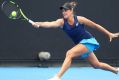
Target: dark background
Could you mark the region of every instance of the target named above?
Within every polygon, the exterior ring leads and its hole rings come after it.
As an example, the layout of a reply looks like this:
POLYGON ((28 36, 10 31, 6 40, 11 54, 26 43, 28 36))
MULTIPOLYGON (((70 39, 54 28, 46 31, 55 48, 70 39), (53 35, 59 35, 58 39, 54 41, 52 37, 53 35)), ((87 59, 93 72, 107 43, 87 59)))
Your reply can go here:
MULTIPOLYGON (((49 59, 55 61, 59 60, 63 60, 65 56, 65 52, 72 47, 73 47, 74 44, 73 43, 69 38, 62 30, 58 29, 52 29, 54 28, 48 29, 41 28, 37 29, 35 28, 30 24, 26 22, 17 20, 11 20, 6 17, 0 9, 0 61, 12 60, 15 61, 37 61, 38 59, 37 54, 41 51, 47 51, 51 53, 51 59, 49 59)), ((119 30, 118 17, 119 19, 119 9, 118 11, 119 5, 118 6, 119 1, 117 0, 77 0, 78 4, 79 3, 76 9, 77 16, 78 15, 83 16, 101 25, 111 32, 118 32, 119 30)), ((62 17, 61 12, 59 9, 59 8, 63 3, 67 1, 72 1, 70 0, 13 0, 17 2, 27 16, 31 19, 35 21, 50 21, 55 20, 62 17)), ((101 48, 100 48, 95 52, 98 58, 102 60, 119 60, 119 50, 118 52, 119 46, 119 37, 118 39, 114 39, 110 44, 108 37, 102 33, 95 29, 89 28, 87 26, 87 28, 96 38, 99 42, 101 46, 101 48)), ((0 5, 3 1, 4 0, 0 0, 0 5)), ((78 59, 80 58, 75 58, 78 59)))

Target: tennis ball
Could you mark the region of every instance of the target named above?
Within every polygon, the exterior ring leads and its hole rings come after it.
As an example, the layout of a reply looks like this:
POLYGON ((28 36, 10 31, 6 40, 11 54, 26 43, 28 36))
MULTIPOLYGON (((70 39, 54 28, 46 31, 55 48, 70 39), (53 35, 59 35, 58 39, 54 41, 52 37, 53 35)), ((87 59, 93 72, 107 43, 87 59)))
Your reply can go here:
POLYGON ((17 12, 16 11, 12 11, 11 16, 15 17, 17 14, 17 12))

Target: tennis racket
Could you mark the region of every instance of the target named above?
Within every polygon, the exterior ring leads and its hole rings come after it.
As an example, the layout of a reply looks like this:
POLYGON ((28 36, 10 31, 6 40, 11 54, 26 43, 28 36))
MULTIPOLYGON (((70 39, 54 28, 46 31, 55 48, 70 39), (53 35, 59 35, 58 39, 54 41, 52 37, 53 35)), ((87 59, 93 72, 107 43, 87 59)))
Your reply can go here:
POLYGON ((4 1, 1 6, 1 8, 5 15, 10 19, 14 19, 14 20, 18 19, 27 21, 32 24, 35 24, 34 21, 33 21, 26 17, 21 9, 15 2, 11 1, 4 1))

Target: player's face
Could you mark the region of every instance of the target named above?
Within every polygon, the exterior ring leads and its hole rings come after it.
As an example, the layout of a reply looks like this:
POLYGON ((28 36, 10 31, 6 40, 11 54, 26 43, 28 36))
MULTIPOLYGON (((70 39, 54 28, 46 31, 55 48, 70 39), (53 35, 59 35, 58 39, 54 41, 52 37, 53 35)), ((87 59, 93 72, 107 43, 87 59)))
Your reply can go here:
POLYGON ((66 19, 67 19, 73 14, 73 10, 64 10, 63 8, 62 13, 63 17, 66 19))

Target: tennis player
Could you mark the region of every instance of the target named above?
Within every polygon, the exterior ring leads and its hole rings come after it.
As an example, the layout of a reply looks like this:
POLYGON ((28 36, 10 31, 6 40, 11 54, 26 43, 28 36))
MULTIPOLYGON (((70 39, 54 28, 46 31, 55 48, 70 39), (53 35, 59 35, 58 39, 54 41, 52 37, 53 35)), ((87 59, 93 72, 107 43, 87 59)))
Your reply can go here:
POLYGON ((98 47, 99 49, 99 44, 95 38, 84 28, 85 26, 85 25, 92 28, 96 29, 102 32, 108 36, 110 40, 111 43, 112 39, 119 37, 119 33, 112 33, 107 30, 100 25, 84 17, 75 15, 74 12, 74 10, 77 4, 76 2, 67 2, 65 3, 64 4, 64 5, 60 7, 60 9, 62 12, 63 18, 59 19, 55 20, 57 21, 45 22, 35 22, 35 24, 31 24, 36 27, 51 28, 51 27, 56 28, 60 27, 60 28, 65 31, 67 35, 68 33, 68 36, 72 39, 75 44, 76 45, 71 48, 71 49, 66 52, 66 56, 64 61, 60 70, 53 78, 49 79, 50 80, 61 80, 61 78, 63 75, 67 70, 70 66, 73 58, 79 56, 82 58, 87 60, 94 68, 98 68, 106 70, 108 70, 117 74, 118 72, 118 68, 113 67, 105 63, 99 61, 95 55, 94 52, 98 47))

